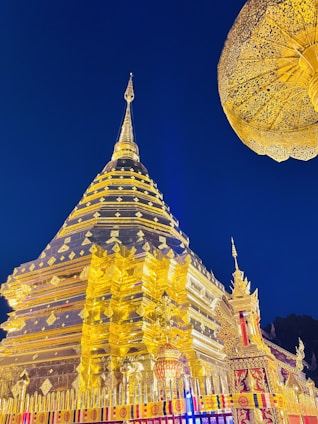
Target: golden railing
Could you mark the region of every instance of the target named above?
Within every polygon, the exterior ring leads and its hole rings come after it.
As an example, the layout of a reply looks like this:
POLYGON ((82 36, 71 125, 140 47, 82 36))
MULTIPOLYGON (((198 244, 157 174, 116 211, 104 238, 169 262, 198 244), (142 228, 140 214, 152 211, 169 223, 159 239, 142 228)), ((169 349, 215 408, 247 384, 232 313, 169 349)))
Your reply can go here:
POLYGON ((63 423, 114 421, 132 420, 141 418, 145 419, 169 415, 185 415, 190 409, 194 414, 228 411, 235 409, 277 409, 281 415, 294 415, 312 417, 317 417, 318 424, 318 411, 316 399, 316 392, 298 394, 292 389, 282 385, 280 393, 245 392, 239 393, 211 394, 211 388, 206 387, 206 380, 190 379, 186 382, 182 379, 169 382, 166 386, 141 384, 132 388, 127 385, 118 385, 115 390, 108 388, 98 388, 79 393, 74 389, 49 393, 45 395, 36 392, 32 395, 22 392, 14 398, 0 399, 0 424, 22 424, 49 424, 54 422, 63 423))

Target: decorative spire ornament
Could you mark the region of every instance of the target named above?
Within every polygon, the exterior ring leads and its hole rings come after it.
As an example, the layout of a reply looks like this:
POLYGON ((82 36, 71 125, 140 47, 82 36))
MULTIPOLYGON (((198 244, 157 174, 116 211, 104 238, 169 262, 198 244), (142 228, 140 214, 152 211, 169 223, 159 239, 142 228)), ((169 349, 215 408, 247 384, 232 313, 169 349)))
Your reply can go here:
POLYGON ((233 285, 232 289, 232 293, 234 297, 242 297, 250 294, 250 283, 245 276, 245 279, 244 276, 244 272, 239 269, 237 257, 238 257, 238 254, 235 245, 233 237, 231 238, 232 248, 232 257, 234 258, 235 266, 235 270, 233 274, 233 280, 232 285, 233 285))
POLYGON ((303 342, 300 337, 299 339, 298 337, 298 346, 296 346, 296 369, 300 372, 302 371, 304 367, 303 362, 305 355, 304 351, 305 347, 303 342))
POLYGON ((232 249, 232 257, 234 258, 235 264, 235 268, 236 270, 240 269, 238 267, 237 256, 238 256, 234 241, 233 237, 231 237, 232 249))
POLYGON ((131 114, 131 106, 130 106, 134 99, 134 92, 132 78, 134 74, 130 73, 130 76, 126 90, 124 94, 124 97, 127 103, 125 115, 120 134, 119 139, 115 145, 114 152, 112 156, 112 160, 123 159, 131 159, 137 162, 141 161, 140 160, 139 155, 139 150, 137 145, 134 141, 134 137, 132 121, 131 114))

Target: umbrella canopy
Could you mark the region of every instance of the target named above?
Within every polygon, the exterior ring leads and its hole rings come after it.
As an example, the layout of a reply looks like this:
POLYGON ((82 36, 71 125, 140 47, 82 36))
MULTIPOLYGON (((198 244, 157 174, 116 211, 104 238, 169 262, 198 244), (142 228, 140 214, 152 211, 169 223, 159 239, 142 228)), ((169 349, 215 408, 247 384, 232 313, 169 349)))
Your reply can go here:
POLYGON ((241 10, 229 33, 222 52, 218 67, 219 92, 223 109, 231 125, 243 143, 260 155, 267 155, 279 162, 291 158, 307 160, 318 155, 318 50, 318 0, 249 0, 241 10))

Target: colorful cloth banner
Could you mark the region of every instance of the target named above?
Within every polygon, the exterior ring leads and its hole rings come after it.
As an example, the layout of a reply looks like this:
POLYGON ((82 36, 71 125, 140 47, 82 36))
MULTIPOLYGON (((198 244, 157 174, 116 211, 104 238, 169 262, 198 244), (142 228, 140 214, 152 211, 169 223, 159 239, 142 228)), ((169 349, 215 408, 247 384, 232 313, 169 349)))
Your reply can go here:
POLYGON ((255 393, 244 392, 220 395, 212 395, 152 402, 142 404, 120 405, 111 407, 95 408, 76 410, 63 410, 47 412, 37 412, 18 414, 0 414, 0 424, 57 424, 90 423, 110 422, 132 420, 147 420, 143 423, 159 424, 160 418, 167 417, 166 424, 172 416, 179 417, 183 420, 187 414, 208 414, 235 408, 240 409, 263 409, 272 408, 285 410, 289 415, 291 421, 296 419, 302 414, 304 423, 309 424, 318 424, 317 415, 317 409, 308 400, 308 406, 305 401, 301 404, 302 410, 301 412, 298 404, 291 404, 286 400, 282 394, 263 393, 259 392, 255 393), (293 411, 295 406, 299 407, 296 413, 293 411))
POLYGON ((261 408, 276 408, 283 409, 284 405, 283 396, 279 394, 278 395, 267 393, 246 393, 239 393, 220 395, 212 395, 200 397, 198 404, 200 412, 207 412, 219 410, 223 410, 229 408, 242 408, 246 409, 261 408))
MULTIPOLYGON (((91 408, 93 409, 89 409, 81 410, 80 418, 80 422, 83 423, 90 423, 100 421, 101 415, 101 409, 99 408, 91 408)), ((68 411, 64 411, 67 413, 67 417, 69 417, 68 411)), ((66 424, 72 421, 67 421, 66 424)))
MULTIPOLYGON (((30 422, 30 424, 44 424, 48 423, 48 412, 38 412, 33 414, 32 414, 30 422)), ((12 422, 9 424, 16 424, 20 422, 18 421, 14 421, 16 422, 12 422)))

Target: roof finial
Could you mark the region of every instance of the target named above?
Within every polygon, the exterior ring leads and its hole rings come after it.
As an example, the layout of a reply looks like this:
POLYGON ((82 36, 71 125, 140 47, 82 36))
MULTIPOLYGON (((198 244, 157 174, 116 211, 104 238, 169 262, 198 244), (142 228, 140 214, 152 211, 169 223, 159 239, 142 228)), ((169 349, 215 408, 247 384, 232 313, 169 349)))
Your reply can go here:
POLYGON ((234 297, 239 297, 244 296, 248 294, 250 294, 250 283, 245 276, 245 279, 244 276, 244 272, 239 269, 237 258, 238 254, 235 246, 233 237, 231 237, 232 247, 232 257, 234 258, 235 264, 235 270, 233 274, 232 274, 234 278, 233 284, 232 293, 234 297))
POLYGON ((115 160, 120 158, 127 159, 131 159, 139 162, 139 153, 138 146, 135 144, 133 130, 130 105, 134 98, 133 82, 132 81, 133 74, 130 72, 130 76, 126 90, 124 94, 124 97, 127 103, 125 115, 120 134, 119 139, 115 145, 112 160, 115 160))
POLYGON ((129 78, 128 84, 126 90, 124 94, 124 97, 127 103, 131 103, 134 99, 134 93, 132 80, 133 74, 134 73, 130 72, 130 80, 129 78))
POLYGON ((237 256, 238 256, 237 251, 235 246, 233 237, 231 237, 232 247, 232 257, 234 258, 235 264, 235 269, 237 270, 239 269, 238 265, 237 256))

